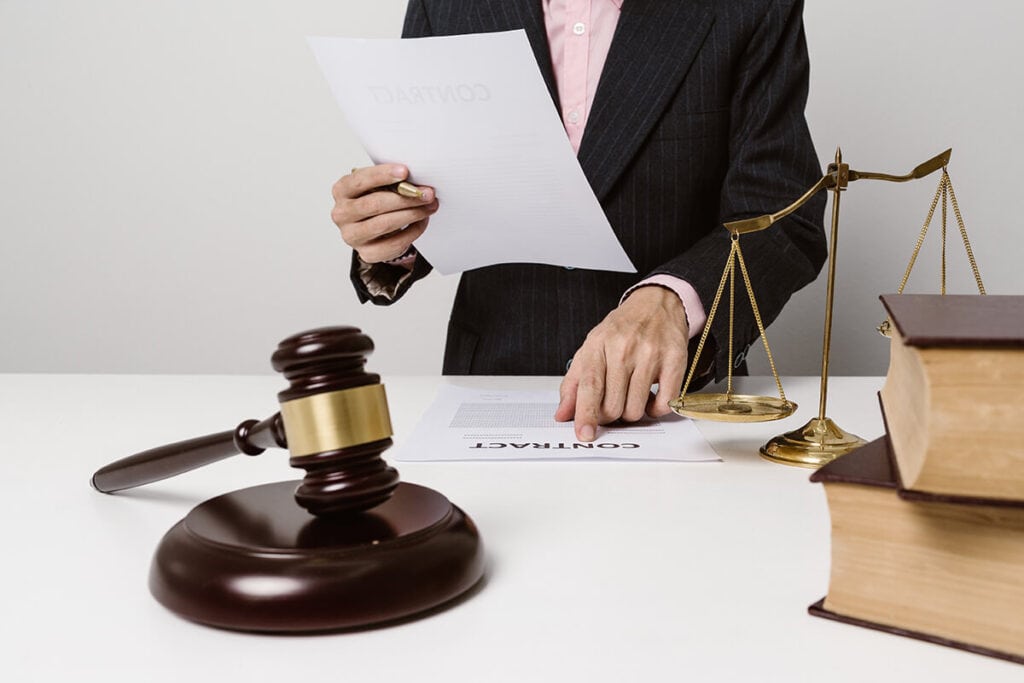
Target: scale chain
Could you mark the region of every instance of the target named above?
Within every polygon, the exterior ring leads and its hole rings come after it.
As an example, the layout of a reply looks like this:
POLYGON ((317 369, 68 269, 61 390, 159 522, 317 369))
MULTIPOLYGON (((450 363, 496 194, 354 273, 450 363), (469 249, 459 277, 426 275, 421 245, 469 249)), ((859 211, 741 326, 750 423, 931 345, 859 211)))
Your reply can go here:
POLYGON ((782 401, 787 402, 778 372, 777 371, 767 338, 765 329, 754 294, 750 278, 746 268, 742 253, 737 240, 736 245, 736 255, 751 304, 752 309, 773 375, 782 401))
POLYGON ((730 286, 729 307, 729 366, 727 372, 728 383, 726 395, 732 397, 733 362, 735 319, 735 270, 738 262, 746 291, 751 303, 751 307, 781 400, 788 404, 768 341, 762 318, 754 295, 752 283, 739 244, 738 235, 734 233, 732 237, 732 244, 726 265, 708 316, 706 325, 699 342, 688 374, 680 395, 685 396, 693 376, 697 360, 702 352, 714 318, 720 304, 727 280, 730 286))
MULTIPOLYGON (((694 374, 697 364, 710 331, 712 321, 718 308, 723 291, 728 277, 734 266, 734 262, 733 255, 735 252, 737 244, 735 234, 725 270, 724 271, 715 295, 710 312, 707 317, 705 327, 692 360, 690 370, 687 375, 685 382, 681 391, 680 397, 685 396, 694 374)), ((732 367, 730 361, 728 371, 731 380, 732 367)))
POLYGON ((946 173, 946 180, 948 187, 949 197, 968 258, 980 294, 986 294, 985 290, 975 258, 972 249, 951 181, 946 173))
POLYGON ((942 239, 941 262, 941 293, 946 294, 946 279, 947 201, 952 207, 972 271, 980 294, 986 293, 967 233, 965 225, 955 194, 951 180, 947 170, 943 167, 943 173, 922 228, 919 234, 908 265, 896 293, 902 294, 923 244, 940 199, 942 199, 942 239))
POLYGON ((947 234, 947 212, 948 196, 947 192, 948 182, 948 175, 944 172, 940 182, 942 194, 941 253, 941 269, 940 292, 942 295, 946 295, 946 269, 947 261, 946 256, 947 234))
MULTIPOLYGON (((727 389, 726 393, 730 400, 733 393, 733 375, 732 371, 734 367, 734 322, 735 300, 735 267, 734 258, 730 256, 729 281, 730 294, 729 301, 729 342, 728 361, 729 365, 727 389)), ((731 251, 735 254, 739 254, 739 242, 737 237, 733 242, 733 247, 731 251)))
POLYGON ((909 277, 920 251, 932 220, 940 198, 943 185, 943 180, 940 179, 940 184, 936 191, 932 201, 923 226, 919 234, 909 262, 903 277, 898 288, 897 293, 902 294, 909 277))

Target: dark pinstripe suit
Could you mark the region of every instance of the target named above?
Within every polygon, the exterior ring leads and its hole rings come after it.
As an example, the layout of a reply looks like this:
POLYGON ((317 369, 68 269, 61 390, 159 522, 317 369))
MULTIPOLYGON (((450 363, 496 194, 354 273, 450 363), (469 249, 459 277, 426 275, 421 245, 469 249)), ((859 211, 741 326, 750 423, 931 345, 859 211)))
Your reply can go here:
MULTIPOLYGON (((625 0, 579 151, 579 161, 618 236, 640 273, 635 275, 518 264, 482 268, 462 274, 451 316, 444 362, 445 374, 561 374, 590 329, 600 322, 630 285, 654 273, 672 274, 692 284, 709 312, 729 249, 729 236, 722 222, 777 211, 802 194, 821 174, 803 115, 809 70, 799 0, 625 0)), ((799 211, 767 230, 742 237, 744 254, 765 325, 775 318, 792 293, 815 278, 827 254, 821 221, 825 199, 821 193, 799 211)), ((556 106, 558 102, 540 0, 410 0, 404 28, 405 38, 525 29, 556 106)), ((739 365, 750 343, 757 338, 756 322, 740 286, 737 291, 735 349, 739 365)), ((717 342, 716 374, 723 377, 728 359, 728 317, 723 310, 715 319, 711 333, 717 342)), ((389 302, 369 295, 353 269, 353 281, 362 301, 389 302)), ((407 285, 429 273, 430 265, 421 257, 407 285)))

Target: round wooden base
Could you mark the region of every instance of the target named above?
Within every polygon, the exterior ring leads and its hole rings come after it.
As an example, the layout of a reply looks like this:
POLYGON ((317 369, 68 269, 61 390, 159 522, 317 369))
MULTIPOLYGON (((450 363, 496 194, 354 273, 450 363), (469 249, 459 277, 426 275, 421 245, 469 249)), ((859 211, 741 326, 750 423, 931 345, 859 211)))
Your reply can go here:
POLYGON ((149 577, 150 591, 162 605, 187 619, 222 628, 266 632, 305 632, 358 628, 414 615, 451 600, 474 586, 483 574, 483 549, 473 521, 437 491, 401 482, 389 500, 365 512, 325 518, 315 517, 296 504, 294 494, 298 481, 262 485, 229 493, 200 504, 166 534, 156 551, 149 577))

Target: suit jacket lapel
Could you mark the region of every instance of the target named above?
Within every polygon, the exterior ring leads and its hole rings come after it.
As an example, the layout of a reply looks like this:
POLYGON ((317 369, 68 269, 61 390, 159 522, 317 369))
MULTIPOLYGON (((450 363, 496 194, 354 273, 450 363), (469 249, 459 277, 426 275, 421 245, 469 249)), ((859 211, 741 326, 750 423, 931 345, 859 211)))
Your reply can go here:
POLYGON ((481 33, 524 29, 526 33, 537 63, 556 108, 560 109, 556 83, 550 53, 543 13, 542 0, 477 0, 482 6, 465 16, 469 29, 466 33, 481 33))
POLYGON ((560 112, 560 105, 544 20, 541 0, 516 0, 510 3, 506 0, 498 0, 500 4, 512 4, 529 39, 535 58, 556 108, 560 112))
MULTIPOLYGON (((713 10, 698 0, 625 0, 587 123, 579 154, 579 161, 598 199, 603 199, 637 151, 661 115, 692 63, 714 20, 713 10)), ((549 72, 550 59, 546 55, 549 72)))

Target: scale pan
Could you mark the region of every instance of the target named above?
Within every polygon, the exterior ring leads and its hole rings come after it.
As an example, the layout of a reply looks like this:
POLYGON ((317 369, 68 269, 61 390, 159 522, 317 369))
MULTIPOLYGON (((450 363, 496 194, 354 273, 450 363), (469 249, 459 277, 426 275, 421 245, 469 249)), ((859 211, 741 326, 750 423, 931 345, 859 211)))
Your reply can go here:
POLYGON ((763 422, 781 419, 789 416, 795 412, 797 405, 791 401, 775 397, 712 393, 681 396, 670 401, 669 406, 677 414, 690 418, 724 422, 763 422))

